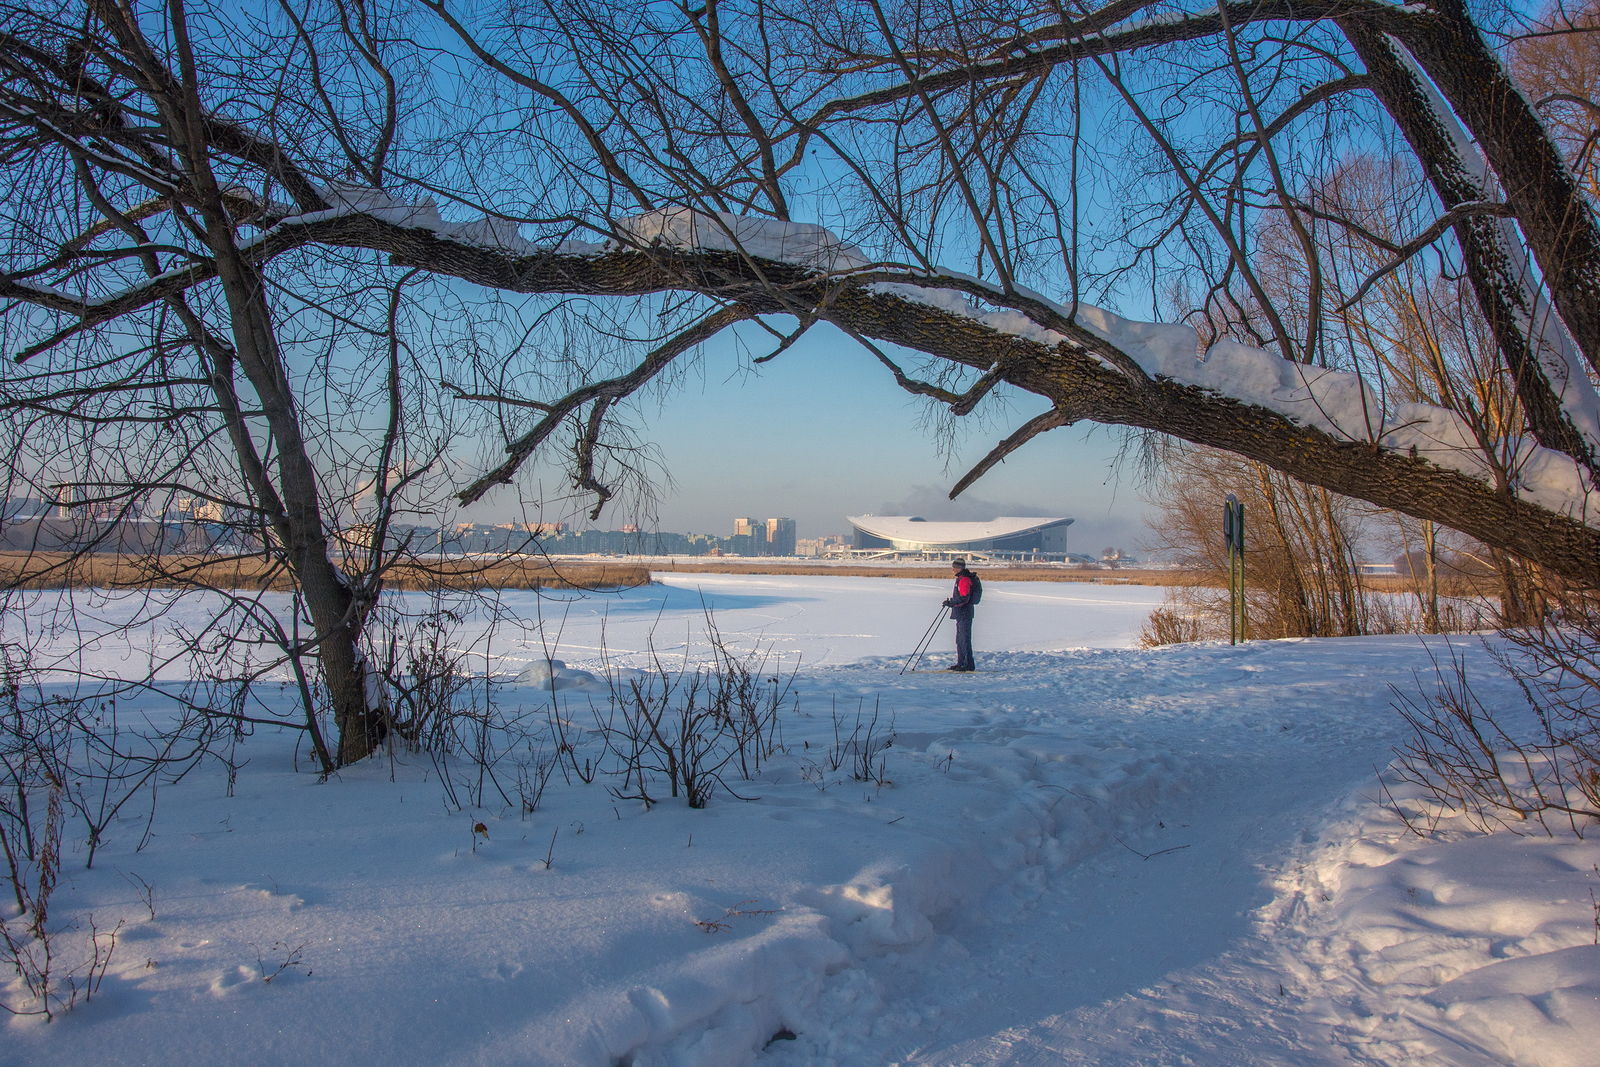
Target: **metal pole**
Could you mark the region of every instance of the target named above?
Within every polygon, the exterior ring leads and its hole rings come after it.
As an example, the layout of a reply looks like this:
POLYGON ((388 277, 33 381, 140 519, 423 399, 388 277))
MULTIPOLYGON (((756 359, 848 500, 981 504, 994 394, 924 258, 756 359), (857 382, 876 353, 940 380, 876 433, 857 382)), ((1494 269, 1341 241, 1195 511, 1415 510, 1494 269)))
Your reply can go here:
POLYGON ((924 635, 915 652, 914 656, 902 670, 902 674, 909 670, 914 671, 925 653, 944 618, 944 609, 941 607, 924 635))
POLYGON ((1244 506, 1235 495, 1229 494, 1225 500, 1223 532, 1228 556, 1229 588, 1230 644, 1236 644, 1246 639, 1246 611, 1244 569, 1244 506))
POLYGON ((1238 640, 1247 641, 1251 638, 1245 631, 1248 614, 1245 610, 1245 506, 1242 501, 1234 501, 1234 556, 1238 566, 1238 640))

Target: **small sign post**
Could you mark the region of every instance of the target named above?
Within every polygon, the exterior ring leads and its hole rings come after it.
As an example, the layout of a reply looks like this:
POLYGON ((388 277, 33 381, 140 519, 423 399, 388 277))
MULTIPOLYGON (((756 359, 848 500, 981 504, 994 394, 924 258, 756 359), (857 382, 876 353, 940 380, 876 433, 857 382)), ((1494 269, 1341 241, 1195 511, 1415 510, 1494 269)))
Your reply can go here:
POLYGON ((1245 587, 1244 582, 1244 505, 1235 495, 1229 494, 1225 500, 1223 529, 1228 558, 1230 603, 1230 644, 1236 644, 1246 639, 1245 587))

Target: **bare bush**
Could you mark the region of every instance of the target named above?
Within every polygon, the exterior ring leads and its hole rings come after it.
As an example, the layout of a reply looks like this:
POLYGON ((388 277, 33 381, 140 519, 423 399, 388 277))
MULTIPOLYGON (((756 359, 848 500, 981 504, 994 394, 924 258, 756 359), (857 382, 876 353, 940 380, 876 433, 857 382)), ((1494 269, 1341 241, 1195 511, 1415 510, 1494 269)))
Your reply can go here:
POLYGON ((704 808, 718 788, 738 798, 726 777, 736 771, 744 781, 753 780, 780 743, 779 713, 790 698, 795 669, 784 676, 773 663, 770 650, 758 647, 743 655, 730 648, 707 611, 705 632, 713 653, 708 663, 690 667, 687 657, 676 667, 667 664, 651 640, 649 652, 652 669, 645 672, 607 671, 610 700, 608 709, 595 711, 596 723, 615 762, 606 772, 621 781, 607 788, 618 798, 639 800, 650 806, 657 802, 661 779, 671 797, 682 797, 691 808, 704 808))
POLYGON ((550 778, 557 764, 555 756, 547 756, 541 748, 513 761, 515 787, 518 797, 521 817, 525 819, 538 810, 550 778))
POLYGON ((1495 659, 1519 685, 1528 715, 1484 702, 1469 679, 1462 656, 1453 653, 1447 663, 1436 663, 1437 684, 1432 695, 1419 697, 1397 691, 1396 706, 1413 730, 1412 739, 1398 750, 1397 774, 1449 810, 1460 813, 1481 829, 1539 827, 1548 833, 1556 819, 1581 836, 1600 815, 1600 613, 1593 597, 1569 598, 1561 611, 1549 614, 1535 626, 1504 633, 1509 648, 1494 649, 1495 659))
POLYGON ((881 787, 888 784, 886 752, 895 742, 895 731, 892 721, 884 728, 881 722, 881 704, 876 699, 870 714, 866 712, 864 701, 858 703, 852 720, 839 710, 836 701, 831 710, 832 742, 814 758, 807 758, 801 778, 825 790, 829 782, 828 775, 847 767, 851 779, 862 782, 871 782, 881 787))
POLYGON ((49 923, 49 905, 60 875, 65 807, 63 782, 51 781, 45 797, 42 823, 36 827, 26 824, 28 853, 19 855, 7 847, 8 879, 19 913, 9 920, 0 907, 0 964, 11 971, 25 996, 20 1005, 0 998, 0 1007, 12 1015, 37 1015, 53 1021, 55 1015, 95 996, 109 967, 123 922, 109 931, 101 931, 89 916, 88 956, 63 967, 59 958, 63 941, 75 926, 56 927, 49 923))
POLYGON ((879 701, 875 700, 870 716, 865 716, 863 707, 858 705, 854 726, 845 745, 851 759, 851 777, 856 781, 873 783, 881 787, 888 783, 886 759, 886 752, 895 742, 895 733, 892 721, 885 730, 880 722, 881 710, 879 701))
POLYGON ((1141 628, 1139 639, 1142 647, 1149 648, 1167 645, 1202 641, 1202 620, 1193 612, 1174 605, 1154 609, 1141 628))
POLYGON ((460 616, 436 603, 433 610, 415 619, 397 620, 390 628, 377 668, 386 681, 390 729, 401 739, 422 751, 447 751, 460 746, 460 715, 471 702, 471 678, 463 662, 465 656, 452 641, 460 616))
POLYGON ((621 724, 612 737, 613 750, 621 757, 622 785, 611 790, 620 799, 636 799, 653 806, 653 778, 665 777, 672 797, 683 796, 691 808, 704 808, 735 752, 723 743, 727 722, 720 714, 707 672, 696 669, 674 674, 655 672, 628 680, 611 691, 621 714, 621 724))
POLYGON ((13 842, 20 842, 28 859, 36 858, 30 826, 31 799, 46 794, 57 798, 83 826, 87 866, 91 867, 110 827, 135 801, 148 802, 153 817, 157 785, 179 781, 213 750, 217 721, 181 692, 173 703, 174 718, 158 724, 142 718, 134 729, 119 704, 128 692, 94 692, 87 694, 50 694, 39 682, 24 650, 8 644, 0 654, 5 703, 0 723, 0 768, 6 800, 0 802, 0 836, 9 860, 13 855, 13 842))
MULTIPOLYGON (((1457 632, 1498 626, 1508 594, 1495 583, 1496 597, 1481 597, 1460 567, 1450 568, 1447 585, 1420 589, 1414 576, 1409 584, 1416 596, 1403 596, 1399 582, 1380 587, 1361 573, 1357 550, 1374 532, 1397 526, 1397 516, 1271 471, 1265 465, 1217 451, 1171 446, 1157 489, 1150 494, 1162 510, 1151 523, 1156 545, 1185 569, 1186 583, 1170 585, 1164 605, 1153 613, 1140 634, 1144 646, 1229 638, 1228 566, 1222 536, 1221 501, 1231 493, 1244 503, 1248 518, 1245 603, 1246 631, 1252 638, 1319 637, 1411 632, 1457 632)), ((1465 554, 1458 546, 1450 558, 1465 554)))

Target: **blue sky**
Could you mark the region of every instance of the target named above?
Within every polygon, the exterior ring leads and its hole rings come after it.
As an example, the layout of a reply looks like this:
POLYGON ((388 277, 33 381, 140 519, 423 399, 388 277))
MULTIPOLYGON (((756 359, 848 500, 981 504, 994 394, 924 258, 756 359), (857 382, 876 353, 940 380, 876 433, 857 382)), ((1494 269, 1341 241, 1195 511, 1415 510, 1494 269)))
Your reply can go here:
MULTIPOLYGON (((752 370, 731 341, 719 340, 678 388, 663 400, 643 400, 642 436, 658 446, 674 487, 658 499, 656 529, 729 534, 734 515, 795 517, 801 537, 848 532, 845 514, 914 512, 932 519, 977 519, 1002 514, 1057 515, 1078 520, 1068 538, 1074 551, 1096 552, 1107 546, 1137 547, 1147 509, 1131 468, 1114 477, 1112 464, 1120 442, 1116 431, 1087 426, 1057 430, 1034 440, 953 502, 945 498, 950 486, 994 444, 1043 407, 1021 398, 1001 408, 991 399, 970 419, 949 465, 925 420, 925 403, 901 391, 872 356, 839 332, 819 327, 778 359, 752 370)), ((612 527, 641 519, 634 508, 612 505, 598 525, 612 527)))

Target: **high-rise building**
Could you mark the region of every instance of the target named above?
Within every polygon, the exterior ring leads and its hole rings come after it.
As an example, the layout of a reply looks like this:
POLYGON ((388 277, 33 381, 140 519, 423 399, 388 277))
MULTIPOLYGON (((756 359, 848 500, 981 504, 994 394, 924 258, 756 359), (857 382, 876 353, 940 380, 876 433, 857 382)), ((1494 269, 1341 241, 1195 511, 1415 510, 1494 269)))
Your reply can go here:
POLYGON ((768 555, 791 556, 796 554, 796 522, 791 518, 767 518, 765 528, 768 555))
POLYGON ((756 526, 753 519, 746 517, 741 517, 733 519, 733 536, 749 536, 756 533, 756 526))

